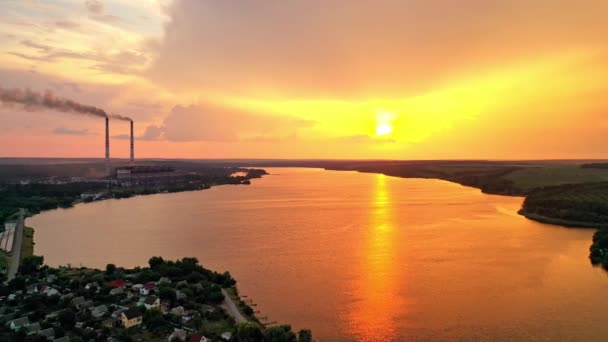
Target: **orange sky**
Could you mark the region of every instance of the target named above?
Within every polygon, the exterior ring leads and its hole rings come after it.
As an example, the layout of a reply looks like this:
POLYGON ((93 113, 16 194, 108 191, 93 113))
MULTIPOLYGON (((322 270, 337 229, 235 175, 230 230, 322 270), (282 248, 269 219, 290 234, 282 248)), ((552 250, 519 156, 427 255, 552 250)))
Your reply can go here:
MULTIPOLYGON (((60 0, 56 1, 8 0, 0 4, 0 86, 47 91, 135 118, 137 157, 229 158, 387 158, 410 159, 471 158, 510 159, 563 158, 606 158, 608 154, 608 76, 608 1, 539 0, 460 0, 381 0, 233 1, 211 0, 60 0)), ((103 121, 88 117, 0 106, 0 156, 103 157, 103 121)), ((128 123, 112 122, 112 157, 128 157, 128 123)))

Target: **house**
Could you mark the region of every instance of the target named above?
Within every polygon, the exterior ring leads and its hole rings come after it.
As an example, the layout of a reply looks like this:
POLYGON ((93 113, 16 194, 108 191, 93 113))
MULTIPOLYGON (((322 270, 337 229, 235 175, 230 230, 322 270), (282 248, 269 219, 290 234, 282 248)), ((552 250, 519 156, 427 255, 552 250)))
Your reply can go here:
POLYGON ((109 312, 108 307, 105 305, 101 305, 96 307, 91 310, 91 314, 93 317, 97 319, 102 317, 109 312))
POLYGON ((140 310, 138 308, 134 307, 126 310, 121 313, 120 319, 122 324, 125 328, 129 328, 140 325, 142 322, 142 314, 140 310))
POLYGON ((119 295, 124 293, 124 289, 121 287, 116 287, 118 288, 114 288, 108 293, 111 295, 119 295))
POLYGON ((47 296, 49 297, 53 296, 60 295, 60 293, 57 289, 53 288, 49 288, 47 292, 46 293, 47 296))
POLYGON ((168 341, 170 342, 178 340, 179 341, 186 341, 186 336, 187 334, 185 330, 176 328, 173 333, 169 336, 168 341))
POLYGON ((132 289, 136 291, 140 291, 143 287, 143 284, 136 284, 132 286, 132 289))
POLYGON ((16 331, 20 329, 29 325, 30 325, 30 321, 29 321, 28 317, 23 317, 21 318, 20 318, 10 321, 9 326, 10 329, 14 331, 16 331))
POLYGON ((63 295, 60 297, 60 300, 65 301, 70 300, 74 298, 74 294, 72 293, 68 293, 63 295))
POLYGON ((26 334, 29 335, 33 335, 38 333, 41 329, 41 327, 39 323, 34 323, 25 327, 26 334))
POLYGON ((126 308, 123 308, 119 309, 113 312, 111 315, 113 318, 118 319, 121 315, 124 310, 126 310, 126 308))
POLYGON ((158 282, 159 285, 166 285, 171 284, 171 280, 167 277, 161 277, 159 281, 158 282))
POLYGON ((72 304, 73 305, 77 307, 85 302, 85 298, 81 296, 82 297, 79 297, 73 298, 71 302, 72 304))
POLYGON ((88 290, 92 288, 96 288, 99 289, 99 284, 96 282, 90 282, 92 283, 88 283, 85 285, 85 289, 88 290))
POLYGON ((211 340, 204 336, 200 334, 194 334, 190 336, 189 341, 190 342, 210 342, 211 340))
POLYGON ((170 310, 170 311, 173 315, 180 316, 184 316, 186 314, 186 310, 181 306, 179 306, 170 310))
POLYGON ((156 286, 153 282, 149 282, 145 284, 144 284, 142 288, 140 290, 140 294, 143 295, 149 295, 150 293, 150 292, 154 290, 156 286))
POLYGON ((160 300, 158 297, 154 296, 150 296, 146 298, 144 302, 144 305, 147 310, 154 309, 159 309, 160 307, 160 300))
POLYGON ((127 285, 125 281, 121 279, 116 279, 105 284, 109 287, 118 288, 123 288, 127 286, 127 285))
POLYGON ((232 333, 230 332, 225 332, 221 334, 221 338, 228 341, 229 340, 231 339, 232 335, 232 333))
POLYGON ((43 336, 44 337, 48 340, 53 340, 55 335, 55 332, 53 328, 47 328, 49 329, 40 330, 38 333, 39 336, 43 336))
POLYGON ((107 319, 102 322, 102 326, 108 328, 113 328, 116 321, 117 320, 110 318, 112 319, 107 319))
POLYGON ((95 303, 91 300, 89 300, 84 302, 78 306, 80 309, 87 308, 89 308, 93 306, 94 304, 95 303))

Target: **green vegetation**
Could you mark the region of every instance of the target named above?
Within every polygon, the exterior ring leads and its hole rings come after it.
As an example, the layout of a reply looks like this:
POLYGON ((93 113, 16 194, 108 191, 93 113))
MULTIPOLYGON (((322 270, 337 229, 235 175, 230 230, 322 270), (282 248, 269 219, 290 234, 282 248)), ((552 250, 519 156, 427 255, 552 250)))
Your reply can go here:
POLYGON ((534 218, 542 218, 558 220, 560 223, 572 226, 591 227, 596 227, 608 224, 608 182, 602 183, 594 183, 572 184, 544 188, 535 190, 528 195, 524 202, 522 209, 522 214, 534 218))
POLYGON ((7 296, 0 304, 0 339, 11 341, 38 341, 36 334, 39 330, 52 329, 53 338, 69 336, 71 341, 106 341, 109 336, 122 341, 168 341, 177 328, 184 338, 205 336, 211 341, 223 341, 225 336, 232 335, 231 341, 292 342, 312 340, 312 336, 307 329, 295 334, 288 325, 266 329, 255 321, 238 324, 222 308, 223 299, 222 288, 228 289, 234 296, 237 292, 234 287, 236 283, 228 272, 219 273, 208 270, 200 266, 196 258, 185 258, 175 261, 167 261, 160 257, 152 257, 149 261, 149 267, 125 269, 109 263, 104 270, 81 268, 52 268, 43 265, 43 257, 31 256, 24 259, 19 276, 5 285, 0 285, 0 296, 7 296), (123 319, 127 314, 140 320, 133 326, 128 326, 123 319), (11 322, 24 322, 28 322, 17 328, 11 327, 11 322), (25 334, 34 327, 38 330, 32 335, 25 334), (142 293, 142 288, 149 292, 142 293))
POLYGON ((506 175, 505 178, 513 182, 515 187, 524 191, 528 192, 536 188, 569 184, 608 182, 608 169, 596 169, 583 167, 577 164, 548 164, 520 169, 506 175))
POLYGON ((604 269, 608 270, 608 228, 605 227, 600 229, 594 234, 592 247, 591 245, 590 250, 590 256, 591 262, 595 265, 603 265, 604 269))
POLYGON ((34 255, 34 244, 35 246, 34 237, 34 229, 30 227, 24 227, 23 238, 21 249, 21 259, 23 260, 28 257, 30 257, 34 255))
MULTIPOLYGON (((102 198, 127 198, 132 196, 154 194, 164 192, 177 192, 207 189, 213 185, 232 184, 247 184, 251 178, 258 178, 267 173, 263 170, 235 168, 210 167, 196 163, 182 162, 178 163, 185 175, 176 182, 171 183, 132 187, 124 187, 114 186, 109 188, 107 183, 99 179, 81 180, 92 174, 97 175, 98 164, 94 168, 89 164, 35 165, 0 165, 0 223, 7 221, 15 215, 19 208, 24 208, 32 214, 36 214, 44 210, 70 207, 81 201, 81 193, 99 193, 102 198), (235 178, 230 176, 237 171, 244 174, 235 178)), ((89 198, 84 201, 94 200, 89 198)))

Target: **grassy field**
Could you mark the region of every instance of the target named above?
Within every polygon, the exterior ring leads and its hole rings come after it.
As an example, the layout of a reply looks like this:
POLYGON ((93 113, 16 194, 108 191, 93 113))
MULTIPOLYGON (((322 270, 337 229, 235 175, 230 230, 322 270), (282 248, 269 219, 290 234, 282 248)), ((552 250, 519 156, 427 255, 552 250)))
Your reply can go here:
POLYGON ((24 230, 23 243, 21 247, 21 255, 22 261, 25 257, 34 255, 34 229, 30 227, 24 227, 24 230))
POLYGON ((551 164, 547 165, 535 165, 514 171, 504 176, 504 178, 513 182, 516 187, 524 191, 528 191, 539 187, 554 186, 566 184, 595 183, 608 181, 608 169, 600 169, 582 168, 576 164, 551 164))

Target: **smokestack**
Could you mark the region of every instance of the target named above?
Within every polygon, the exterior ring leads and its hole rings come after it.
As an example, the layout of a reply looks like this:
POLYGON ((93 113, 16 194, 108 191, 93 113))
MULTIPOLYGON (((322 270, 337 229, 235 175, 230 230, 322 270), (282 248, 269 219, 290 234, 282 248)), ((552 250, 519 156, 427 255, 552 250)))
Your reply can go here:
POLYGON ((105 158, 106 170, 106 174, 109 178, 111 172, 110 157, 110 153, 109 132, 109 119, 107 116, 105 119, 105 158))
POLYGON ((132 120, 130 122, 130 162, 133 163, 134 161, 134 124, 132 120))

